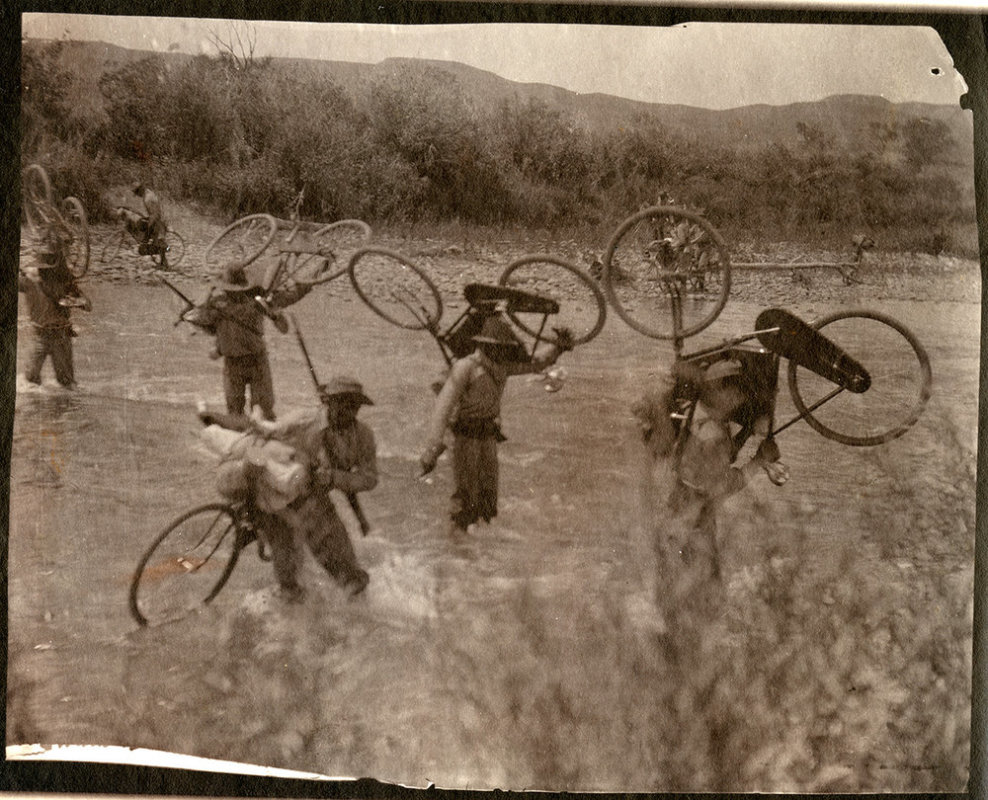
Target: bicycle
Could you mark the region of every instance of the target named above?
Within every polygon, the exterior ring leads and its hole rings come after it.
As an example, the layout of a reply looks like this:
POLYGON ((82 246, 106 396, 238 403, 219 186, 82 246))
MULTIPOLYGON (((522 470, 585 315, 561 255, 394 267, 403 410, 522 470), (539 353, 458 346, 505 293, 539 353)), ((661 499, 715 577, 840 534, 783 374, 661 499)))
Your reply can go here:
POLYGON ((570 328, 575 345, 587 343, 602 330, 606 317, 606 300, 598 285, 585 271, 556 256, 541 254, 528 254, 512 261, 499 276, 497 285, 470 283, 464 289, 465 309, 443 332, 439 324, 443 311, 442 297, 432 280, 411 261, 398 253, 380 248, 363 248, 351 257, 349 268, 352 282, 359 296, 380 317, 403 329, 428 331, 439 345, 447 364, 473 350, 470 337, 480 331, 484 315, 502 312, 526 335, 533 338, 532 353, 540 342, 557 343, 555 332, 546 330, 549 314, 556 317, 560 327, 570 328))
POLYGON ((252 520, 249 507, 244 503, 211 502, 188 509, 167 525, 140 558, 129 587, 129 610, 140 626, 156 625, 180 619, 200 606, 209 604, 228 582, 243 550, 257 541, 259 558, 266 561, 271 559, 265 552, 263 535, 252 520))
MULTIPOLYGON (((675 360, 705 369, 719 359, 739 360, 757 399, 744 406, 733 421, 742 426, 734 441, 737 450, 752 433, 756 420, 768 416, 768 436, 772 438, 802 419, 825 438, 850 446, 876 446, 904 435, 920 418, 932 393, 932 371, 928 354, 916 336, 903 324, 883 313, 861 309, 834 312, 809 323, 782 309, 768 309, 758 314, 754 331, 688 354, 682 352, 685 330, 680 323, 682 274, 666 274, 673 314, 675 360), (797 415, 780 425, 775 424, 775 400, 781 359, 788 359, 787 384, 797 415), (755 339, 758 347, 741 347, 755 339)), ((688 434, 698 399, 698 386, 684 386, 671 413, 678 428, 678 441, 688 434)))
MULTIPOLYGON (((288 282, 304 283, 313 286, 324 284, 346 275, 360 298, 377 314, 397 325, 409 327, 409 321, 390 310, 389 300, 399 296, 425 310, 427 320, 437 319, 442 305, 437 288, 423 270, 401 254, 383 247, 359 246, 371 238, 372 230, 367 223, 354 219, 342 220, 324 225, 293 220, 280 220, 268 214, 253 214, 236 221, 223 230, 209 245, 204 256, 204 267, 215 274, 226 264, 236 262, 246 265, 253 263, 267 251, 281 231, 283 235, 276 241, 276 262, 265 271, 261 288, 267 295, 288 282), (337 253, 354 246, 358 247, 342 265, 338 266, 337 253)), ((417 319, 410 326, 419 327, 417 319)))
POLYGON ((265 213, 251 214, 228 225, 207 247, 203 257, 203 267, 211 274, 219 274, 226 265, 236 262, 246 266, 254 262, 275 243, 277 262, 266 271, 263 288, 269 292, 290 281, 304 282, 313 285, 328 283, 348 272, 346 264, 335 270, 339 254, 369 240, 372 235, 371 227, 361 220, 347 219, 325 224, 301 221, 296 213, 301 201, 301 192, 291 219, 284 220, 265 213))
POLYGON ((673 206, 653 206, 641 210, 624 220, 610 239, 603 259, 602 280, 606 297, 618 315, 633 329, 651 338, 664 339, 694 335, 709 326, 720 313, 727 301, 731 282, 731 261, 723 238, 707 219, 698 213, 673 206), (673 324, 673 299, 666 278, 670 275, 681 276, 682 282, 676 287, 679 294, 679 330, 673 324), (690 298, 688 307, 682 303, 684 293, 690 298))
POLYGON ((66 248, 66 261, 71 274, 77 278, 83 277, 88 269, 90 257, 90 238, 87 217, 83 204, 78 198, 71 196, 64 198, 60 204, 55 202, 50 180, 44 168, 37 164, 31 164, 22 172, 22 197, 25 219, 32 234, 39 237, 50 233, 56 236, 66 248))
POLYGON ((186 250, 185 239, 176 231, 167 226, 164 234, 148 240, 147 233, 148 216, 121 205, 115 209, 117 216, 122 218, 121 230, 112 236, 103 246, 100 256, 100 264, 111 264, 119 258, 129 237, 138 248, 138 255, 150 257, 156 268, 166 270, 178 265, 184 257, 186 250))

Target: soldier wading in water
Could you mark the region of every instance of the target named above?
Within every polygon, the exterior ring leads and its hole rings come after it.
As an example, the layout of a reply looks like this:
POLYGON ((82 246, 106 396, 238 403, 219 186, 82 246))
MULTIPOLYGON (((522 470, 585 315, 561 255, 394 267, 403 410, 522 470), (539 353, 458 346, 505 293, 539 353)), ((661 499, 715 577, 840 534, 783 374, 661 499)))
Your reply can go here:
POLYGON ((464 534, 470 525, 480 520, 489 521, 496 516, 498 501, 498 467, 497 444, 505 439, 500 428, 501 399, 509 376, 540 372, 555 363, 561 353, 573 349, 573 335, 567 328, 556 329, 557 342, 539 356, 530 356, 509 325, 498 313, 485 319, 479 335, 472 337, 477 349, 453 364, 438 395, 430 423, 427 443, 420 461, 423 475, 430 473, 444 449, 443 438, 448 427, 454 434, 452 453, 455 488, 450 504, 451 534, 464 534))

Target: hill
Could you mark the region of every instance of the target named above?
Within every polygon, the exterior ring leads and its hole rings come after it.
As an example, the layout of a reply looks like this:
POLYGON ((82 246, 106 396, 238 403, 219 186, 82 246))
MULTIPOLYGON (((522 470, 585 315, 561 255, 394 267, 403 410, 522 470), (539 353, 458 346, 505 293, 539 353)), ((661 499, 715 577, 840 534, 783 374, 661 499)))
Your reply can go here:
POLYGON ((432 69, 449 74, 464 94, 489 107, 505 102, 538 102, 569 116, 588 129, 601 131, 634 126, 642 116, 652 116, 671 132, 720 146, 745 148, 760 146, 768 142, 793 143, 799 140, 798 121, 819 129, 838 144, 853 148, 856 139, 868 132, 872 124, 894 124, 915 117, 946 122, 958 145, 953 159, 966 165, 973 163, 973 121, 970 114, 959 107, 917 103, 894 103, 877 96, 847 95, 833 96, 817 101, 776 106, 761 104, 725 110, 715 110, 679 104, 648 103, 600 93, 582 94, 552 85, 510 81, 490 72, 461 63, 420 59, 390 58, 376 64, 296 59, 275 59, 280 68, 299 69, 334 80, 355 97, 363 97, 375 81, 396 77, 409 71, 420 74, 432 69))
MULTIPOLYGON (((964 171, 969 182, 973 160, 973 122, 970 113, 958 107, 916 103, 892 103, 878 96, 834 95, 823 100, 776 106, 760 104, 725 110, 714 110, 678 104, 649 103, 598 93, 581 94, 553 85, 510 81, 488 71, 455 62, 390 57, 376 64, 307 59, 277 58, 270 61, 274 69, 333 80, 359 103, 379 81, 401 80, 413 75, 427 81, 441 74, 477 106, 495 107, 503 103, 542 103, 591 131, 608 131, 636 126, 643 116, 656 120, 669 132, 712 145, 746 149, 771 143, 790 144, 799 141, 798 122, 817 129, 839 146, 853 150, 857 141, 868 135, 872 126, 900 123, 912 117, 944 122, 953 135, 956 149, 946 159, 964 171)), ((155 53, 124 48, 105 43, 72 41, 64 44, 58 61, 75 76, 74 96, 81 107, 97 109, 102 105, 98 87, 100 76, 153 54, 177 67, 193 57, 179 52, 155 53)), ((26 50, 46 44, 39 40, 29 40, 24 44, 26 50)))

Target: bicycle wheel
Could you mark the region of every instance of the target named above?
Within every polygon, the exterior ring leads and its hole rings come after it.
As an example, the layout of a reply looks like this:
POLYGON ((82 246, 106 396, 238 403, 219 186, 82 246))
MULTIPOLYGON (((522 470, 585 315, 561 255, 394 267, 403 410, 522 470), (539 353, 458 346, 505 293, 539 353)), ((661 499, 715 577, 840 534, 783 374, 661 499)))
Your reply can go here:
POLYGON ((508 315, 517 326, 533 337, 540 336, 545 341, 556 342, 550 326, 567 327, 572 331, 575 343, 582 344, 591 341, 602 329, 606 319, 606 300, 602 291, 590 275, 580 268, 559 257, 541 254, 529 254, 512 261, 500 276, 499 285, 523 290, 554 300, 559 304, 560 310, 547 325, 548 330, 539 331, 544 315, 509 312, 508 315))
POLYGON ((827 438, 851 446, 870 446, 884 443, 903 435, 920 417, 931 395, 932 373, 929 358, 923 346, 909 329, 894 319, 881 313, 864 310, 852 310, 829 314, 811 325, 868 369, 871 383, 863 392, 839 391, 836 385, 793 361, 789 361, 788 380, 790 392, 797 409, 811 427, 827 438), (816 408, 815 404, 835 392, 839 392, 816 408))
POLYGON ((42 226, 50 222, 53 196, 50 181, 44 168, 36 164, 32 164, 25 168, 22 174, 22 194, 25 219, 32 232, 36 235, 40 234, 42 226))
POLYGON ((728 251, 720 234, 706 219, 698 214, 671 206, 656 206, 639 211, 622 222, 609 242, 604 258, 602 279, 605 293, 617 314, 633 329, 651 338, 668 339, 691 336, 703 330, 717 318, 726 303, 730 289, 730 263, 728 251), (672 296, 679 293, 682 313, 681 330, 675 331, 672 296))
POLYGON ((350 279, 359 297, 377 314, 393 324, 406 329, 421 330, 435 327, 442 313, 442 301, 439 291, 423 270, 399 253, 383 248, 369 247, 358 250, 351 256, 348 266, 350 279))
POLYGON ((64 199, 63 204, 62 220, 67 234, 67 263, 70 271, 76 278, 80 278, 87 272, 90 258, 90 241, 88 225, 85 210, 80 200, 71 196, 64 199))
POLYGON ((244 265, 251 263, 266 250, 273 240, 278 230, 277 220, 269 214, 253 214, 240 219, 228 226, 207 246, 203 259, 203 267, 213 276, 218 275, 225 266, 233 262, 238 262, 244 265))
POLYGON ((177 619, 213 599, 227 582, 239 557, 240 545, 234 507, 223 503, 210 503, 189 510, 170 523, 154 541, 139 561, 130 586, 129 602, 131 614, 140 625, 156 624, 177 619))
POLYGON ((184 256, 186 248, 184 238, 174 230, 168 229, 164 236, 164 249, 150 254, 152 260, 157 268, 164 269, 169 269, 179 264, 184 256))
POLYGON ((314 235, 326 246, 332 247, 337 254, 358 248, 361 244, 370 240, 372 236, 372 228, 365 222, 358 219, 346 219, 331 223, 319 229, 314 235))

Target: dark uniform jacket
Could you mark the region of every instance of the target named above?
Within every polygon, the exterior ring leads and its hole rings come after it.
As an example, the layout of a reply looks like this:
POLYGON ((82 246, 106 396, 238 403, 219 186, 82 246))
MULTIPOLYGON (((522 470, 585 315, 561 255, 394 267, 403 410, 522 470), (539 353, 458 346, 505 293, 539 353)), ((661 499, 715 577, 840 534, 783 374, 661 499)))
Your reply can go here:
POLYGON ((70 308, 58 304, 61 298, 78 298, 85 301, 84 308, 88 308, 88 301, 67 269, 49 268, 42 273, 45 277, 33 278, 20 272, 18 279, 18 291, 24 294, 30 319, 36 327, 44 329, 71 329, 71 317, 70 308))
MULTIPOLYGON (((264 322, 265 314, 260 304, 255 300, 251 291, 232 292, 213 290, 190 321, 216 336, 217 350, 221 356, 234 358, 267 353, 264 338, 264 322)), ((300 285, 275 292, 268 299, 268 306, 273 309, 284 308, 301 299, 309 290, 309 286, 300 285)))

